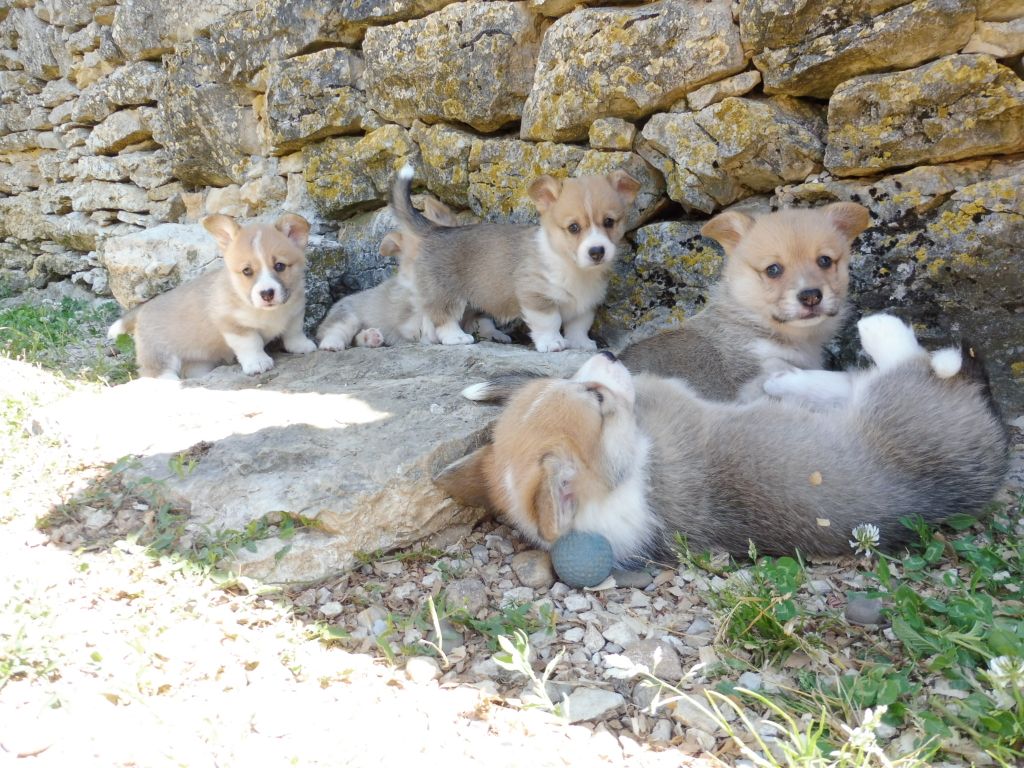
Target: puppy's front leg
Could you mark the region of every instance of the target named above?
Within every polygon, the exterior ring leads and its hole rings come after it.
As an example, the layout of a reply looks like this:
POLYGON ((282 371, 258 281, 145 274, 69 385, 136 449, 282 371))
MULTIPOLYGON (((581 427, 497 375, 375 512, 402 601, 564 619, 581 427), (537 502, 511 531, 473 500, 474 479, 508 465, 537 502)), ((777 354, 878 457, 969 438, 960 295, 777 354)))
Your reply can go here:
POLYGON ((589 337, 588 333, 595 315, 595 311, 588 311, 566 322, 565 327, 565 337, 568 348, 593 351, 597 349, 597 344, 589 337))
POLYGON ((264 341, 258 332, 252 331, 248 333, 237 334, 225 333, 224 338, 226 343, 234 352, 244 372, 249 375, 254 375, 270 370, 274 364, 273 360, 264 350, 264 341))
POLYGON ((852 377, 847 373, 818 370, 792 370, 773 374, 763 381, 763 391, 774 397, 800 402, 807 405, 821 407, 835 407, 848 401, 852 393, 852 377))
POLYGON ((561 316, 557 310, 534 310, 523 307, 523 316, 530 329, 530 335, 538 351, 545 352, 554 352, 566 350, 566 341, 560 333, 561 325, 561 316))
POLYGON ((317 347, 316 343, 306 337, 303 328, 304 311, 298 313, 289 324, 282 335, 283 346, 287 352, 295 354, 303 354, 316 351, 317 347))

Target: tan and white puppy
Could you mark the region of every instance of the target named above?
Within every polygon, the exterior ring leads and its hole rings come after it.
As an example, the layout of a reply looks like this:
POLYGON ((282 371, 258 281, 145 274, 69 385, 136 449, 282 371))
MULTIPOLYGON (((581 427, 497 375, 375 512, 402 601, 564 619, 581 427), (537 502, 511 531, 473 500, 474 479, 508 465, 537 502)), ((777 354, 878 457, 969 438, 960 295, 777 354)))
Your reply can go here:
MULTIPOLYGON (((398 271, 375 287, 346 296, 336 301, 317 330, 320 349, 327 350, 343 350, 351 346, 376 347, 418 340, 422 330, 422 318, 416 298, 415 283, 415 265, 419 252, 420 240, 413 234, 390 232, 383 238, 379 251, 382 256, 396 258, 398 271)), ((436 198, 428 197, 424 201, 424 216, 440 226, 455 226, 457 222, 455 212, 436 198)))
POLYGON ((561 180, 542 175, 530 185, 529 194, 541 214, 540 226, 490 223, 456 227, 436 227, 411 205, 412 167, 406 166, 399 173, 392 190, 392 206, 402 226, 403 235, 420 238, 420 251, 416 271, 416 286, 424 317, 423 341, 446 344, 469 344, 475 340, 459 324, 467 309, 478 311, 503 324, 522 317, 528 326, 531 338, 539 351, 560 351, 568 348, 597 349, 588 334, 597 308, 605 296, 610 269, 625 230, 626 214, 641 185, 621 169, 608 175, 561 180))
POLYGON ((538 545, 548 547, 560 536, 575 529, 605 535, 620 567, 647 560, 672 563, 676 536, 683 535, 695 551, 714 549, 745 557, 751 540, 761 554, 850 555, 851 529, 864 523, 878 526, 883 550, 898 548, 913 535, 899 520, 917 514, 935 523, 957 512, 979 512, 1001 486, 1008 463, 1008 437, 991 399, 983 366, 973 355, 950 349, 932 358, 918 345, 911 329, 893 316, 875 315, 859 322, 862 345, 878 367, 856 376, 850 397, 825 412, 765 397, 747 404, 713 402, 700 398, 680 380, 632 374, 608 352, 592 357, 572 379, 540 379, 484 383, 468 388, 463 395, 481 401, 509 399, 493 428, 490 443, 443 469, 434 481, 460 502, 496 511, 538 545))
POLYGON ((623 349, 619 359, 632 371, 682 378, 702 396, 717 400, 745 399, 760 396, 763 380, 772 373, 793 369, 821 369, 824 346, 840 329, 847 307, 851 242, 869 225, 868 209, 854 203, 835 203, 819 209, 787 209, 755 218, 739 212, 727 212, 714 217, 702 228, 702 234, 719 242, 727 254, 720 282, 713 288, 706 307, 681 328, 657 334, 623 349))
POLYGON ((256 223, 241 227, 233 218, 223 215, 207 216, 202 222, 217 242, 225 260, 222 268, 206 273, 132 309, 110 327, 108 337, 115 338, 122 333, 133 334, 140 376, 174 378, 203 375, 214 367, 237 360, 246 374, 258 374, 273 368, 273 360, 263 349, 270 340, 281 338, 286 352, 309 353, 317 347, 303 332, 305 250, 310 224, 299 215, 285 214, 272 225, 256 223))

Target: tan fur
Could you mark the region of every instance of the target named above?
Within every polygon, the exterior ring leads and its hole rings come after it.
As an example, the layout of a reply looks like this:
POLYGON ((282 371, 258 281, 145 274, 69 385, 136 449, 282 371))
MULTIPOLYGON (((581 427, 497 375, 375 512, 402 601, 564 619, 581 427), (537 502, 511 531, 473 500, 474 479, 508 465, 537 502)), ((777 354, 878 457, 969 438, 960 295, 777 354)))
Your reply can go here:
MULTIPOLYGON (((685 536, 694 552, 716 547, 742 557, 752 540, 760 553, 832 556, 850 552, 851 529, 866 522, 880 527, 882 549, 893 550, 912 537, 899 518, 917 514, 932 522, 982 509, 1001 484, 1007 465, 1007 436, 991 402, 983 369, 968 356, 956 375, 938 374, 905 325, 894 335, 876 322, 870 338, 861 327, 865 350, 881 365, 857 376, 853 395, 826 412, 765 398, 746 404, 708 402, 676 379, 629 375, 625 367, 606 356, 595 356, 570 380, 539 379, 518 387, 495 424, 490 443, 443 469, 434 481, 457 500, 488 507, 543 547, 572 530, 599 532, 607 538, 620 565, 650 559, 670 562, 676 535, 685 536)), ((489 400, 488 383, 467 389, 472 399, 489 400)), ((500 398, 508 387, 496 382, 490 394, 500 398)))
POLYGON ((739 212, 726 212, 708 221, 701 233, 721 243, 727 255, 721 279, 713 289, 707 307, 679 329, 663 332, 625 348, 620 358, 632 371, 684 378, 700 395, 719 400, 759 396, 761 378, 783 369, 821 367, 823 347, 839 330, 846 310, 851 242, 869 224, 867 209, 855 203, 837 203, 816 210, 798 209, 783 210, 754 219, 739 212), (824 255, 833 262, 825 268, 818 261, 824 255), (769 267, 782 269, 778 277, 770 277, 769 267), (800 292, 809 292, 805 303, 801 303, 800 292))
POLYGON ((125 330, 134 334, 140 376, 173 378, 200 375, 218 365, 238 359, 245 373, 260 373, 273 367, 273 360, 262 350, 266 343, 281 336, 286 351, 297 353, 311 352, 316 347, 302 332, 305 301, 304 288, 305 248, 309 230, 308 222, 296 215, 286 213, 274 225, 254 224, 242 227, 229 216, 213 215, 202 221, 223 252, 224 265, 137 306, 111 327, 111 336, 125 330))
POLYGON ((426 340, 450 344, 470 343, 474 340, 458 324, 467 308, 487 314, 500 323, 523 318, 539 351, 557 351, 567 347, 596 348, 587 335, 596 308, 604 298, 611 264, 624 231, 627 210, 639 189, 639 184, 622 170, 605 176, 592 176, 560 181, 544 175, 531 184, 529 193, 541 214, 541 226, 487 223, 451 228, 435 228, 412 208, 409 196, 411 175, 398 174, 391 201, 405 233, 422 238, 415 282, 427 322, 425 328, 426 340))

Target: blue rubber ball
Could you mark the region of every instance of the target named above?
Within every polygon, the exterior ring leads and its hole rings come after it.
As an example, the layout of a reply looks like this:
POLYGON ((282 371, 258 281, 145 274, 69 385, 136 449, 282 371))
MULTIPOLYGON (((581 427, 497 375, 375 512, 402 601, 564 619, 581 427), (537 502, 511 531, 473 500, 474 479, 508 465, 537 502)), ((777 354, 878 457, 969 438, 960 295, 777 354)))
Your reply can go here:
POLYGON ((567 585, 575 588, 596 586, 605 580, 611 573, 614 559, 610 543, 603 535, 591 532, 573 531, 558 538, 553 545, 551 551, 552 564, 560 580, 567 585))

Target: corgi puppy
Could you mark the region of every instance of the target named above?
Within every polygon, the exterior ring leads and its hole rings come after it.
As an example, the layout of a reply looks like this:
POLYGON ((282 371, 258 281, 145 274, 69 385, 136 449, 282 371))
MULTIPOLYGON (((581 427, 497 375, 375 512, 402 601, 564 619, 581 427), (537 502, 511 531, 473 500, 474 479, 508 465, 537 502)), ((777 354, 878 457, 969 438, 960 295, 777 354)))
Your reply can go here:
MULTIPOLYGON (((420 239, 411 233, 391 232, 382 239, 379 252, 383 256, 396 258, 399 271, 376 287, 343 297, 333 305, 317 331, 319 348, 325 350, 343 350, 352 345, 366 347, 390 346, 403 341, 414 341, 420 338, 422 322, 415 291, 415 265, 419 252, 420 239)), ((439 226, 455 226, 457 222, 455 213, 441 201, 428 196, 424 201, 424 216, 439 226)))
POLYGON ((416 270, 416 287, 424 317, 423 340, 431 343, 468 344, 475 340, 459 324, 467 308, 484 314, 502 324, 521 317, 527 324, 532 341, 539 351, 552 352, 568 348, 597 349, 588 334, 597 306, 604 300, 611 265, 624 232, 627 212, 641 185, 621 169, 608 175, 559 180, 545 174, 530 185, 529 194, 540 212, 540 226, 490 223, 447 228, 435 226, 412 207, 410 193, 413 170, 408 164, 399 172, 392 191, 392 205, 405 236, 413 235, 421 241, 416 270))
POLYGON ((787 209, 755 218, 739 212, 725 212, 709 220, 700 233, 720 243, 727 254, 721 279, 712 290, 706 307, 679 329, 662 332, 631 345, 622 351, 619 359, 632 371, 682 378, 701 396, 716 400, 748 399, 760 396, 764 378, 780 370, 822 368, 823 347, 838 331, 846 313, 851 243, 870 223, 868 209, 856 203, 835 203, 819 209, 787 209))
POLYGON ((978 359, 949 349, 939 365, 918 344, 911 329, 893 316, 875 315, 858 324, 864 349, 879 365, 858 378, 851 397, 827 413, 764 397, 746 404, 705 401, 681 380, 631 373, 608 352, 592 357, 572 379, 534 379, 525 384, 484 383, 469 388, 462 394, 479 401, 510 398, 492 430, 491 442, 440 471, 434 481, 457 500, 499 512, 533 542, 545 547, 570 530, 597 532, 608 538, 620 567, 651 559, 671 564, 677 535, 683 535, 694 550, 715 549, 745 557, 752 541, 761 554, 823 556, 851 555, 851 529, 865 523, 879 527, 881 549, 892 550, 912 537, 899 518, 915 514, 935 523, 956 512, 979 512, 999 488, 1008 466, 1008 436, 988 393, 985 372, 978 359))
POLYGON ((305 248, 309 233, 309 223, 299 215, 285 214, 272 225, 256 223, 242 227, 228 215, 210 215, 201 221, 222 250, 224 266, 206 273, 132 309, 110 327, 108 337, 113 339, 123 333, 133 334, 140 376, 176 379, 203 375, 219 365, 238 360, 245 374, 258 374, 273 368, 273 360, 263 349, 269 341, 281 337, 285 351, 300 354, 315 351, 316 345, 303 333, 305 248))

